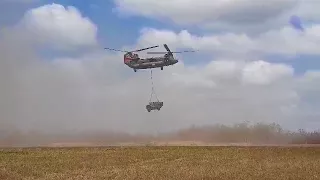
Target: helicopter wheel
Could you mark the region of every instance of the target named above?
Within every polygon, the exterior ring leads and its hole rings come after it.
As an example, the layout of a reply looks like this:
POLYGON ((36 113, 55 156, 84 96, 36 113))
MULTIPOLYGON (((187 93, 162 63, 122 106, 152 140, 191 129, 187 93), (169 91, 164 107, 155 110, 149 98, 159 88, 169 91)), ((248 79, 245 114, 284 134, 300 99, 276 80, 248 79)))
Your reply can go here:
POLYGON ((135 70, 134 68, 134 72, 137 72, 136 68, 135 70))
POLYGON ((161 70, 163 70, 163 67, 161 67, 161 70))

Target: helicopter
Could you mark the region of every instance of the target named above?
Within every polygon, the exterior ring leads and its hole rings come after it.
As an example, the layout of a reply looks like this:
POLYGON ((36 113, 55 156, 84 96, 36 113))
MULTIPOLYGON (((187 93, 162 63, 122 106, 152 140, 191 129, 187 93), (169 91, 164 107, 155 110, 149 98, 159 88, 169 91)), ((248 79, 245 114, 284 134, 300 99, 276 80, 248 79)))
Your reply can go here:
POLYGON ((171 51, 167 45, 168 44, 163 44, 164 48, 168 51, 166 52, 147 52, 147 54, 164 54, 164 56, 155 57, 147 58, 144 59, 139 57, 139 55, 133 52, 138 52, 143 51, 145 50, 159 47, 158 45, 137 50, 131 51, 125 51, 107 48, 105 48, 105 49, 123 52, 127 52, 124 55, 124 64, 126 64, 126 65, 134 70, 135 73, 139 69, 143 69, 160 68, 162 71, 165 66, 170 66, 175 64, 178 63, 178 59, 174 59, 173 53, 192 52, 196 52, 194 51, 193 51, 171 52, 171 51))

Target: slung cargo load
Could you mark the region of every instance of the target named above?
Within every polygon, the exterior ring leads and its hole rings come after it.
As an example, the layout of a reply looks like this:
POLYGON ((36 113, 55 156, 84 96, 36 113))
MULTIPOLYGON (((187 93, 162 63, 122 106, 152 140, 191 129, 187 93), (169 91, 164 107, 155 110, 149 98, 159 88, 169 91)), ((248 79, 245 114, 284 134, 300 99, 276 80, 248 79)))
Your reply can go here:
POLYGON ((149 102, 148 106, 147 104, 146 107, 147 111, 149 112, 153 110, 158 110, 158 111, 162 108, 163 104, 163 102, 157 101, 155 102, 149 102))
POLYGON ((151 92, 151 96, 149 100, 149 104, 147 105, 146 106, 147 111, 149 112, 153 110, 157 110, 160 111, 160 110, 163 106, 163 102, 160 102, 158 98, 154 89, 153 79, 152 70, 151 71, 151 83, 152 87, 151 92), (156 100, 154 101, 152 101, 152 97, 155 96, 156 100))

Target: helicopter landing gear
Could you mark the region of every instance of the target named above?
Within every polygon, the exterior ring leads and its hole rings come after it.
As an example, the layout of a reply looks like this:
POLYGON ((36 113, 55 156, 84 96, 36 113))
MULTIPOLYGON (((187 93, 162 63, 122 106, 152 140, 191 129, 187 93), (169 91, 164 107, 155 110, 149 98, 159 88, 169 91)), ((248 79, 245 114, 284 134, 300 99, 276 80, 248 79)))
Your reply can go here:
POLYGON ((163 70, 163 67, 161 67, 161 70, 163 70))
POLYGON ((137 72, 137 69, 134 69, 134 72, 137 72))

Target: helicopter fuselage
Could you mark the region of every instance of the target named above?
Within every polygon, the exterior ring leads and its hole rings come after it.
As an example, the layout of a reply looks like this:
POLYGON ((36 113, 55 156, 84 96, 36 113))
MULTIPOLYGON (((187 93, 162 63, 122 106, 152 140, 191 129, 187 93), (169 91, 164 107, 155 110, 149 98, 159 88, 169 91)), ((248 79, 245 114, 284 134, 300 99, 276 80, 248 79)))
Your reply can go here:
POLYGON ((174 65, 174 64, 178 63, 178 60, 173 58, 174 57, 152 57, 154 58, 150 58, 142 59, 141 58, 135 59, 131 59, 130 61, 126 61, 125 63, 128 67, 132 68, 136 72, 137 69, 146 69, 157 68, 161 68, 162 71, 163 69, 163 67, 168 66, 174 65))
MULTIPOLYGON (((125 51, 114 49, 108 48, 104 48, 109 50, 125 52, 123 60, 126 65, 131 68, 134 69, 135 73, 138 69, 142 69, 161 68, 162 71, 164 66, 170 66, 178 63, 178 60, 174 58, 173 53, 182 53, 180 52, 172 52, 167 45, 168 44, 163 44, 164 48, 168 51, 166 52, 148 52, 148 54, 164 54, 164 56, 147 58, 143 59, 139 57, 140 56, 134 52, 138 52, 143 51, 145 50, 155 48, 160 46, 155 46, 149 47, 136 50, 132 51, 125 51)), ((189 51, 190 52, 195 52, 193 51, 189 51)), ((184 51, 184 52, 188 52, 188 51, 184 51)))

